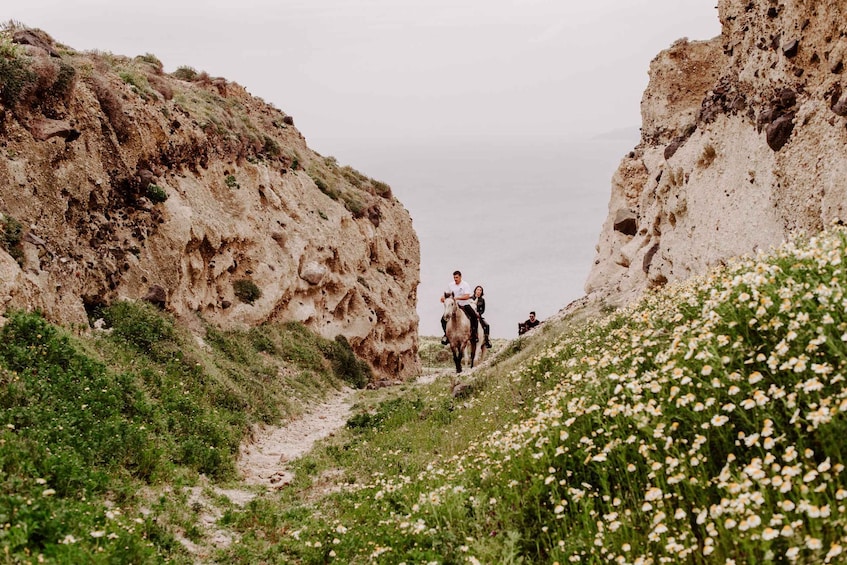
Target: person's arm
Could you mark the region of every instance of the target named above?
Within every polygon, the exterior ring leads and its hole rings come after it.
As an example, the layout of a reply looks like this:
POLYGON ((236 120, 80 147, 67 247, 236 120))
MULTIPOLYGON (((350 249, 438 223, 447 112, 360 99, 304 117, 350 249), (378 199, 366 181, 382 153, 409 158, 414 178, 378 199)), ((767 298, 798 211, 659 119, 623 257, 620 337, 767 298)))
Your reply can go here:
POLYGON ((485 307, 485 301, 483 297, 479 297, 477 300, 477 311, 480 316, 484 315, 485 307))

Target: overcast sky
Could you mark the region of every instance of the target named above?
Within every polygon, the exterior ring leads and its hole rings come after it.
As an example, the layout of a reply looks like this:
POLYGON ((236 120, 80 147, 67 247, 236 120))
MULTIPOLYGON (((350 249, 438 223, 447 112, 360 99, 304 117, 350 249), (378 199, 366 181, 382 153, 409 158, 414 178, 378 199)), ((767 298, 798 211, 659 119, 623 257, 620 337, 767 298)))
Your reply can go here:
POLYGON ((159 57, 168 73, 184 65, 235 81, 290 115, 313 149, 352 165, 337 154, 353 143, 393 144, 401 141, 439 139, 447 135, 465 137, 558 136, 576 138, 640 124, 639 104, 651 58, 678 38, 710 39, 720 32, 714 0, 344 0, 147 0, 143 2, 120 2, 113 0, 27 0, 6 7, 7 18, 44 30, 60 42, 78 50, 96 49, 129 56, 151 53, 159 57))

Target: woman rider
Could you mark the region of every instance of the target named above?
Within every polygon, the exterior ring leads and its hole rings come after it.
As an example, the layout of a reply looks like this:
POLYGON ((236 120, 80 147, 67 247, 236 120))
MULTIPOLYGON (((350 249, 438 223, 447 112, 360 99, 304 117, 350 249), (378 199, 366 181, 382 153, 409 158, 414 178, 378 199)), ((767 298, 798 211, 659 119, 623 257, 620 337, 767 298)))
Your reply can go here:
POLYGON ((489 349, 492 348, 489 338, 490 325, 484 320, 483 316, 485 309, 485 299, 483 298, 484 290, 482 286, 476 285, 472 298, 476 304, 476 311, 478 315, 479 322, 483 329, 484 335, 484 341, 483 346, 489 349))

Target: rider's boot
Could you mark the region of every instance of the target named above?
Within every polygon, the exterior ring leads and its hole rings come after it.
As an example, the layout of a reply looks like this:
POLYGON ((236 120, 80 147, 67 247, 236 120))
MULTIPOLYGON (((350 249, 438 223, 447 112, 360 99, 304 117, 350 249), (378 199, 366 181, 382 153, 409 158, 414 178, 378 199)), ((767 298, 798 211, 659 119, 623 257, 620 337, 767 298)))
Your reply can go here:
POLYGON ((486 333, 484 336, 484 347, 491 349, 492 347, 492 345, 489 339, 489 335, 486 333))

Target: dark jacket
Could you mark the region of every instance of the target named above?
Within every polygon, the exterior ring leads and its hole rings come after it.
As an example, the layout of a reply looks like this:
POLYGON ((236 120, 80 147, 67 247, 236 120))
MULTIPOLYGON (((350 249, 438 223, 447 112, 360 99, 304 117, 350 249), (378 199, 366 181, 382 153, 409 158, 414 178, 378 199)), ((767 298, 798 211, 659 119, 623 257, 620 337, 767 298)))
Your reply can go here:
POLYGON ((483 297, 479 297, 477 298, 476 299, 476 309, 479 316, 482 317, 484 313, 485 309, 485 301, 483 297))

